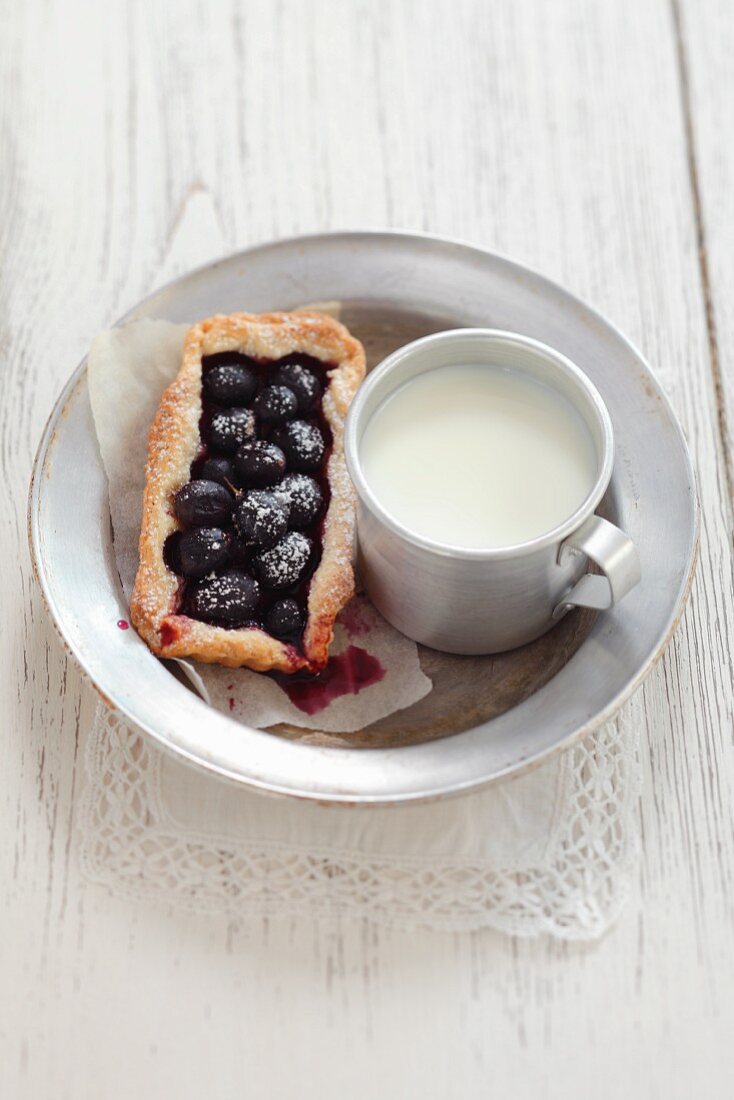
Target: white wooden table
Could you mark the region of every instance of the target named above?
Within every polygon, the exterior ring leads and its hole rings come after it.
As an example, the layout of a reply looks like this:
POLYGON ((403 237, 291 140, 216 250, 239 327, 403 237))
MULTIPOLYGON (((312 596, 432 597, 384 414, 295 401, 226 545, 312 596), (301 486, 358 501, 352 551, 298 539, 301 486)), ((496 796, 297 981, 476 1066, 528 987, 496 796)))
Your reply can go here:
POLYGON ((4 1098, 309 1097, 720 1098, 734 1095, 734 833, 732 495, 734 472, 734 8, 729 0, 331 0, 118 2, 24 0, 0 11, 0 586, 0 1094, 4 1098), (389 226, 445 232, 509 254, 562 282, 610 316, 650 358, 686 428, 699 472, 704 535, 697 580, 683 626, 644 688, 642 859, 630 902, 615 929, 598 945, 578 947, 477 935, 398 934, 368 926, 219 922, 120 901, 82 880, 75 858, 79 731, 91 720, 95 698, 46 621, 29 567, 23 515, 32 454, 52 401, 93 335, 151 289, 187 268, 258 240, 313 230, 389 226))

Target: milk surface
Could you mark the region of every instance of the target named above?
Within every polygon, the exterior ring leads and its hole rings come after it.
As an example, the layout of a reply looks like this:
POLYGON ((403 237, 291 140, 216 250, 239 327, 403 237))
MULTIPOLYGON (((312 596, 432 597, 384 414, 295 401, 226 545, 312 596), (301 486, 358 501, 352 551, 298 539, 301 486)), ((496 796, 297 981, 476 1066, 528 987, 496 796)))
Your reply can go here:
POLYGON ((389 513, 413 532, 441 543, 468 548, 500 548, 527 541, 548 532, 571 515, 584 500, 596 480, 598 462, 591 434, 580 414, 563 395, 521 372, 484 365, 454 365, 431 370, 403 384, 380 405, 367 424, 359 449, 365 478, 376 498, 389 513))

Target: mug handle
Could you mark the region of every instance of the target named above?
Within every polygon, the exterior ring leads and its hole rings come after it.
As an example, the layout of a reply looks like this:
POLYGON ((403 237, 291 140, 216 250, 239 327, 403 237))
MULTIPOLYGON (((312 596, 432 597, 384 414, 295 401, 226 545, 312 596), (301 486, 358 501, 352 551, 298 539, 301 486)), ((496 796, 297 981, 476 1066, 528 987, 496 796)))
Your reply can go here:
POLYGON ((559 565, 565 565, 571 559, 584 554, 601 568, 602 575, 586 574, 566 593, 553 612, 553 620, 558 619, 574 606, 605 610, 616 604, 639 582, 641 575, 639 556, 636 548, 631 539, 613 524, 596 515, 591 515, 578 529, 560 544, 557 561, 559 565))

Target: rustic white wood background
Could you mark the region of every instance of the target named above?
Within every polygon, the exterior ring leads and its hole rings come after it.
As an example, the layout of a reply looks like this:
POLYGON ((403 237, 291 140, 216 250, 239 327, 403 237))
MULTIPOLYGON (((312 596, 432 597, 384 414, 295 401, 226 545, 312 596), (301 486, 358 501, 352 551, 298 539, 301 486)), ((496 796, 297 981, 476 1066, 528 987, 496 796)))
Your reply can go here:
POLYGON ((0 5, 0 581, 0 1094, 4 1098, 254 1097, 599 1098, 731 1097, 734 1092, 734 829, 732 515, 734 412, 734 8, 729 0, 331 0, 17 1, 0 5), (313 230, 387 225, 449 233, 510 254, 567 285, 607 314, 650 358, 686 428, 701 480, 703 538, 698 576, 683 626, 644 688, 642 858, 631 901, 615 929, 597 946, 512 941, 496 935, 400 934, 368 926, 221 922, 119 901, 81 879, 75 859, 79 732, 90 722, 96 697, 63 651, 40 606, 25 549, 25 497, 33 451, 53 400, 94 334, 164 280, 218 255, 263 239, 313 230))

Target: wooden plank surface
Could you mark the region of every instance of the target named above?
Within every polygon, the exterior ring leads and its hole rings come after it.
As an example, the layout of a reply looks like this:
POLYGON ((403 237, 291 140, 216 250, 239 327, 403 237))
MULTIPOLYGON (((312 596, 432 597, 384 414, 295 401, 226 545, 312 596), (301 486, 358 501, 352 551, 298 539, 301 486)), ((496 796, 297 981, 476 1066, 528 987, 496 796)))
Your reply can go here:
POLYGON ((124 3, 26 1, 0 10, 0 456, 2 603, 0 626, 0 1094, 4 1097, 254 1096, 599 1097, 731 1096, 734 956, 732 507, 725 450, 732 440, 734 329, 731 195, 734 11, 725 0, 526 1, 434 0, 124 3), (156 285, 191 266, 261 239, 320 229, 387 225, 443 232, 503 251, 563 282, 605 312, 649 357, 685 425, 699 472, 704 519, 700 569, 684 626, 634 702, 643 733, 642 861, 629 904, 615 929, 598 946, 512 941, 493 935, 405 934, 363 925, 216 921, 119 901, 82 880, 75 859, 75 795, 81 780, 77 744, 95 701, 45 619, 31 576, 24 533, 25 494, 33 451, 54 397, 94 334, 156 285))

